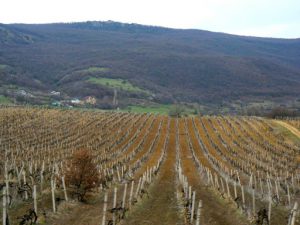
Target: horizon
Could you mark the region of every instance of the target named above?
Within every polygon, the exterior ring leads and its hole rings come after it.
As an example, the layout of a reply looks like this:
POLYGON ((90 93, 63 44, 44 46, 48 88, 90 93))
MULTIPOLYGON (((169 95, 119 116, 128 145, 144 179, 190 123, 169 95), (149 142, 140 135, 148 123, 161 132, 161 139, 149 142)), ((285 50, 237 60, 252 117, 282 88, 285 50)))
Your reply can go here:
POLYGON ((261 38, 280 39, 295 40, 300 39, 300 35, 299 37, 269 37, 259 36, 249 35, 237 34, 220 31, 205 30, 200 28, 178 28, 168 27, 164 26, 147 24, 143 24, 132 22, 125 22, 110 20, 88 20, 84 21, 75 21, 63 22, 65 21, 59 22, 37 23, 1 23, 0 21, 0 24, 9 25, 19 25, 17 24, 26 25, 42 25, 61 24, 67 24, 78 23, 97 22, 103 23, 108 22, 116 23, 129 24, 127 25, 134 24, 144 26, 154 27, 166 29, 185 30, 208 31, 207 32, 219 33, 237 36, 246 37, 261 38))
POLYGON ((190 0, 184 3, 178 0, 166 0, 162 2, 158 0, 154 0, 150 2, 141 2, 137 0, 129 0, 125 1, 113 0, 108 2, 101 0, 95 0, 75 1, 71 4, 67 1, 51 0, 46 0, 42 2, 35 0, 29 0, 25 2, 16 0, 4 1, 1 6, 0 23, 9 24, 19 23, 26 24, 70 23, 75 22, 98 21, 117 21, 123 23, 132 23, 150 26, 155 26, 178 29, 188 29, 205 30, 244 36, 296 39, 300 37, 300 2, 296 0, 275 1, 267 0, 263 1, 257 0, 212 0, 208 2, 203 0, 190 0))

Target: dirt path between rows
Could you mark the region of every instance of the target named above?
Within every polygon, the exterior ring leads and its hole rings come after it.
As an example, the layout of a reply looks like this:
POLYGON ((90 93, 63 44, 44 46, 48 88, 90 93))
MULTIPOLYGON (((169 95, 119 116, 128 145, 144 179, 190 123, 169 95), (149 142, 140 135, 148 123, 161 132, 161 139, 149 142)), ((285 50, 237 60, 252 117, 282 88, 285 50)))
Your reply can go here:
POLYGON ((184 121, 179 121, 179 135, 180 155, 184 174, 186 175, 189 183, 196 192, 196 201, 200 199, 203 201, 203 208, 201 220, 201 224, 206 225, 249 225, 250 223, 246 220, 245 216, 241 214, 237 211, 235 206, 230 202, 222 199, 218 194, 207 187, 201 179, 193 160, 191 151, 189 150, 187 138, 187 132, 185 132, 184 121))
POLYGON ((170 137, 165 160, 162 165, 160 172, 153 185, 149 190, 149 198, 146 198, 136 205, 134 207, 126 219, 122 223, 122 225, 184 225, 184 220, 180 214, 180 210, 177 203, 176 192, 176 179, 175 164, 176 160, 175 143, 175 122, 173 119, 170 125, 170 137))
POLYGON ((286 128, 287 129, 299 138, 300 138, 300 131, 296 128, 289 124, 285 122, 277 120, 273 120, 274 122, 286 128))

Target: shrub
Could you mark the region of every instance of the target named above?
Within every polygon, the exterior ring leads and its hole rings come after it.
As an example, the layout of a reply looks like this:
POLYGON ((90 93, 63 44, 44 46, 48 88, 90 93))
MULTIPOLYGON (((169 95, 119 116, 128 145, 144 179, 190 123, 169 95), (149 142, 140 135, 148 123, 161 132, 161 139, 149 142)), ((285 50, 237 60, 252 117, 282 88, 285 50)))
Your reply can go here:
POLYGON ((299 115, 299 113, 298 112, 294 110, 288 109, 282 107, 278 107, 273 109, 266 115, 268 118, 277 118, 294 117, 298 117, 299 115))
POLYGON ((174 106, 170 109, 168 114, 170 115, 168 116, 180 118, 184 113, 185 111, 184 107, 180 105, 176 105, 174 106))
POLYGON ((74 153, 68 164, 68 168, 66 174, 66 183, 70 189, 71 193, 77 197, 79 201, 84 201, 86 194, 94 188, 98 186, 99 182, 99 178, 97 169, 96 165, 93 161, 93 158, 89 151, 85 149, 81 149, 74 152, 74 153))

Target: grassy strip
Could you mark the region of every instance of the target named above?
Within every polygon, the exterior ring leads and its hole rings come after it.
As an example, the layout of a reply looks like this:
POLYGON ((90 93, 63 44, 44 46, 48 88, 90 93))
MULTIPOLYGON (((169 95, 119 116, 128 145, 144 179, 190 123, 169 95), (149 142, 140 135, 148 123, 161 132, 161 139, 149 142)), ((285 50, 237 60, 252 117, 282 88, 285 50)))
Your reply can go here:
POLYGON ((9 104, 13 102, 8 98, 2 95, 0 95, 0 104, 9 104))
POLYGON ((300 138, 298 137, 290 131, 290 130, 283 126, 279 124, 274 121, 270 121, 273 128, 274 128, 273 132, 278 135, 279 134, 281 134, 288 142, 295 143, 298 145, 300 144, 300 138))
POLYGON ((146 106, 141 106, 136 105, 132 106, 129 106, 121 111, 127 111, 135 113, 151 113, 167 115, 169 112, 172 106, 173 105, 164 105, 146 106))
POLYGON ((80 70, 80 72, 91 73, 101 73, 108 72, 109 70, 109 68, 103 67, 89 67, 89 68, 82 70, 80 70))
POLYGON ((4 64, 0 64, 0 70, 3 70, 8 67, 8 66, 4 64))
POLYGON ((121 79, 104 78, 100 78, 90 77, 88 80, 88 82, 105 86, 110 88, 114 88, 119 89, 124 91, 135 92, 145 93, 149 93, 149 92, 131 84, 131 83, 125 80, 121 79))
MULTIPOLYGON (((124 109, 122 109, 120 110, 126 112, 141 113, 152 113, 157 114, 168 115, 171 110, 176 106, 172 104, 156 104, 158 105, 148 106, 143 106, 135 105, 129 106, 124 109)), ((190 108, 185 106, 184 109, 184 113, 183 111, 182 115, 190 115, 195 114, 195 109, 190 108)))

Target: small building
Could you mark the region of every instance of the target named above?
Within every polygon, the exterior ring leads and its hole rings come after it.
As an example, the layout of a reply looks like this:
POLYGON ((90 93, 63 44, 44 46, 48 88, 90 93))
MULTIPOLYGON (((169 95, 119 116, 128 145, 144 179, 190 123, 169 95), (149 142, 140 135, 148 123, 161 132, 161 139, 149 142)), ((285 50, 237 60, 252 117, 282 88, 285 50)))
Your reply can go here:
POLYGON ((75 98, 71 100, 71 103, 77 105, 83 104, 83 102, 77 98, 75 98))
POLYGON ((84 98, 84 102, 87 104, 95 105, 97 101, 97 99, 96 98, 91 96, 88 96, 84 98))
POLYGON ((19 90, 17 93, 21 95, 26 96, 27 94, 28 93, 24 90, 19 90))
POLYGON ((50 93, 51 94, 49 95, 60 96, 60 92, 55 91, 51 91, 50 93))
POLYGON ((32 93, 27 92, 24 90, 19 90, 17 93, 17 94, 22 96, 29 97, 33 98, 35 96, 31 94, 32 93))
POLYGON ((50 104, 53 106, 57 106, 58 107, 62 106, 62 103, 58 101, 55 101, 50 104))

